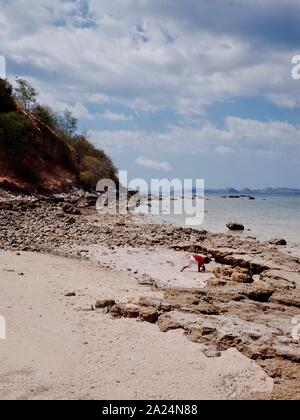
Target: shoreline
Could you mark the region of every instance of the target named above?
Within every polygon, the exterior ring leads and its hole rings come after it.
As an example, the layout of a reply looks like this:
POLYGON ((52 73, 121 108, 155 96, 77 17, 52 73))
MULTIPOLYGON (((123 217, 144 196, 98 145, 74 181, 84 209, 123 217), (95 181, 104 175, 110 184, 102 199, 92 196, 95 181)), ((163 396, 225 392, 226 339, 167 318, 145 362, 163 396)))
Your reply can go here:
POLYGON ((146 399, 246 399, 258 392, 263 396, 269 396, 272 390, 273 382, 261 368, 234 349, 227 350, 217 359, 207 358, 203 353, 201 345, 188 341, 179 330, 162 334, 156 326, 147 322, 138 322, 134 319, 114 319, 100 310, 90 310, 98 296, 122 299, 141 295, 160 298, 161 292, 155 292, 137 284, 130 275, 102 269, 89 262, 42 254, 23 252, 19 254, 0 251, 1 281, 2 292, 0 299, 0 306, 7 319, 7 340, 0 342, 1 369, 0 374, 0 399, 84 399, 131 400, 146 399), (74 291, 76 296, 67 297, 66 293, 74 291), (15 271, 3 271, 3 267, 9 269, 15 271), (24 275, 17 276, 21 269, 24 275))
POLYGON ((274 385, 273 393, 269 390, 263 398, 299 398, 300 379, 299 364, 299 343, 291 338, 291 320, 299 314, 300 259, 282 253, 278 248, 255 240, 242 240, 238 237, 217 234, 169 225, 160 225, 148 223, 137 224, 134 216, 98 216, 85 198, 67 195, 63 198, 34 201, 23 200, 2 206, 0 213, 1 232, 0 237, 1 253, 20 252, 38 252, 37 258, 41 260, 49 254, 59 255, 53 258, 67 257, 72 264, 93 264, 100 272, 111 273, 119 278, 127 278, 131 286, 125 286, 126 294, 119 288, 117 293, 105 294, 101 285, 94 296, 92 306, 98 301, 98 312, 108 323, 111 317, 117 318, 116 323, 143 321, 142 330, 152 327, 160 337, 175 333, 200 349, 205 358, 217 364, 226 352, 236 351, 260 369, 262 368, 274 385), (204 275, 189 271, 180 275, 179 269, 190 252, 210 254, 214 261, 208 267, 208 272, 204 275), (107 306, 106 300, 115 301, 107 306))
MULTIPOLYGON (((271 205, 272 209, 280 204, 282 212, 282 200, 287 198, 293 201, 296 200, 300 204, 299 196, 272 196, 274 195, 258 197, 253 201, 247 198, 233 199, 224 199, 222 196, 209 194, 205 196, 205 211, 204 220, 201 226, 196 228, 200 230, 207 230, 213 234, 218 234, 229 235, 233 233, 226 229, 226 223, 230 220, 236 220, 245 224, 245 231, 239 233, 241 238, 245 239, 249 236, 254 237, 259 241, 267 244, 276 238, 284 238, 288 244, 281 250, 294 256, 300 257, 300 244, 299 239, 295 234, 299 229, 298 220, 294 217, 290 220, 288 215, 282 223, 278 223, 278 210, 269 219, 261 215, 268 214, 271 205), (276 223, 271 224, 270 219, 276 220, 276 223), (268 203, 266 208, 261 207, 268 203)), ((176 215, 166 216, 156 216, 146 215, 147 218, 157 223, 172 223, 178 226, 184 226, 184 217, 176 215)), ((297 214, 298 210, 294 204, 294 213, 297 214)), ((154 206, 158 206, 158 201, 154 200, 154 206)))

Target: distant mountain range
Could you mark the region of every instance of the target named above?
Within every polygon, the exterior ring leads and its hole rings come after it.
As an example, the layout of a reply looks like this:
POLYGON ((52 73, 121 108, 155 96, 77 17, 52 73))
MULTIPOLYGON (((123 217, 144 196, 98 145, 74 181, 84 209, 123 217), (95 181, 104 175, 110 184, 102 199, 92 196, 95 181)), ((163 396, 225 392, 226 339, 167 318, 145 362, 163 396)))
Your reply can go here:
POLYGON ((232 188, 220 189, 206 189, 205 191, 206 193, 210 193, 226 195, 277 195, 295 195, 299 194, 300 196, 300 189, 294 188, 271 188, 271 187, 260 189, 255 189, 245 188, 240 190, 230 187, 232 188))

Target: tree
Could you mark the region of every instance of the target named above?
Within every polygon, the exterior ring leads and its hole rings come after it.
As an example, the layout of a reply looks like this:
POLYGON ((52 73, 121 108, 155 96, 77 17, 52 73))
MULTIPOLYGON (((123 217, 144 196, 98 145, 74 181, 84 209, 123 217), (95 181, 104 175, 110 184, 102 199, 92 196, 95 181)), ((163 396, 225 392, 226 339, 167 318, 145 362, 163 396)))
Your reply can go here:
POLYGON ((78 120, 73 116, 72 112, 66 109, 64 112, 62 117, 60 117, 59 122, 60 130, 61 128, 62 133, 68 137, 73 137, 77 130, 77 126, 78 120))
POLYGON ((21 104, 25 109, 25 110, 30 111, 35 104, 36 104, 38 93, 31 85, 29 82, 24 79, 20 78, 16 78, 16 81, 17 85, 14 91, 17 98, 21 104))

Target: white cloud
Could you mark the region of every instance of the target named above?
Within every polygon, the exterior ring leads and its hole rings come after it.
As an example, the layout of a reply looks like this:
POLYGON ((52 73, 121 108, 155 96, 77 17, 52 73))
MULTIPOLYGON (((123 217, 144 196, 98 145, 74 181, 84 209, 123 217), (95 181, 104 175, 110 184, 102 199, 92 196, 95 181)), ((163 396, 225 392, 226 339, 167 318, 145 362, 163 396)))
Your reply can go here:
POLYGON ((225 127, 221 129, 216 127, 210 122, 204 120, 201 124, 188 126, 172 125, 165 133, 150 132, 134 130, 90 131, 90 136, 96 144, 104 148, 108 151, 121 151, 129 150, 152 153, 156 150, 161 154, 165 153, 175 155, 189 155, 197 153, 204 154, 220 154, 224 156, 234 153, 256 153, 274 158, 282 156, 291 159, 300 159, 300 127, 287 122, 273 121, 269 122, 233 117, 228 117, 225 122, 225 127))
POLYGON ((128 116, 122 113, 115 113, 109 110, 108 110, 98 116, 102 119, 110 121, 128 121, 132 119, 132 117, 130 116, 128 116))
POLYGON ((76 118, 81 119, 93 120, 95 119, 95 115, 88 110, 86 106, 79 102, 72 104, 62 101, 56 99, 50 95, 45 94, 41 93, 39 99, 40 102, 46 104, 52 108, 55 112, 62 113, 67 109, 67 110, 71 111, 76 118))
MULTIPOLYGON (((48 0, 0 0, 0 32, 2 53, 19 66, 36 75, 34 80, 40 89, 53 98, 60 97, 63 102, 84 104, 97 98, 102 102, 123 104, 131 108, 151 111, 172 107, 176 112, 186 115, 201 114, 206 106, 235 96, 261 96, 281 106, 290 108, 300 104, 300 93, 290 75, 290 60, 292 48, 271 48, 266 39, 257 46, 255 40, 257 36, 273 38, 275 31, 257 31, 255 25, 249 29, 249 7, 261 11, 262 18, 271 24, 270 17, 279 18, 282 7, 278 0, 255 1, 243 1, 243 8, 224 0, 220 7, 215 2, 167 0, 163 2, 148 0, 101 0, 71 1, 55 0, 49 5, 48 0), (90 7, 88 13, 83 12, 83 4, 90 7), (222 10, 231 11, 222 19, 222 10)), ((285 7, 292 17, 297 15, 297 1, 287 0, 285 7)))
POLYGON ((267 95, 267 97, 268 99, 279 107, 292 109, 296 107, 297 105, 297 99, 294 97, 290 95, 282 93, 271 93, 267 95))
POLYGON ((145 168, 146 168, 158 171, 169 172, 173 170, 173 169, 169 162, 165 161, 162 162, 148 159, 142 158, 144 157, 140 157, 136 160, 136 164, 145 168))
POLYGON ((217 146, 216 146, 214 150, 217 154, 222 155, 230 155, 234 152, 232 148, 227 146, 221 145, 217 146))

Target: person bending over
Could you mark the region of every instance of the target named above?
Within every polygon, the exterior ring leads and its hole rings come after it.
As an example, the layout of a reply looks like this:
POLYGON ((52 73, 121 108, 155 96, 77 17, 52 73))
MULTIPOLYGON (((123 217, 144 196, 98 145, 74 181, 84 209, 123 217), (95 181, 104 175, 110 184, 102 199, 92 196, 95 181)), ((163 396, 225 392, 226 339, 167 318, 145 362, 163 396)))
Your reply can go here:
POLYGON ((200 274, 201 270, 204 272, 206 271, 206 267, 205 264, 208 264, 210 261, 211 260, 207 257, 203 257, 199 255, 192 255, 185 266, 182 268, 181 272, 182 272, 188 268, 190 268, 195 264, 199 265, 198 266, 198 271, 200 274))

